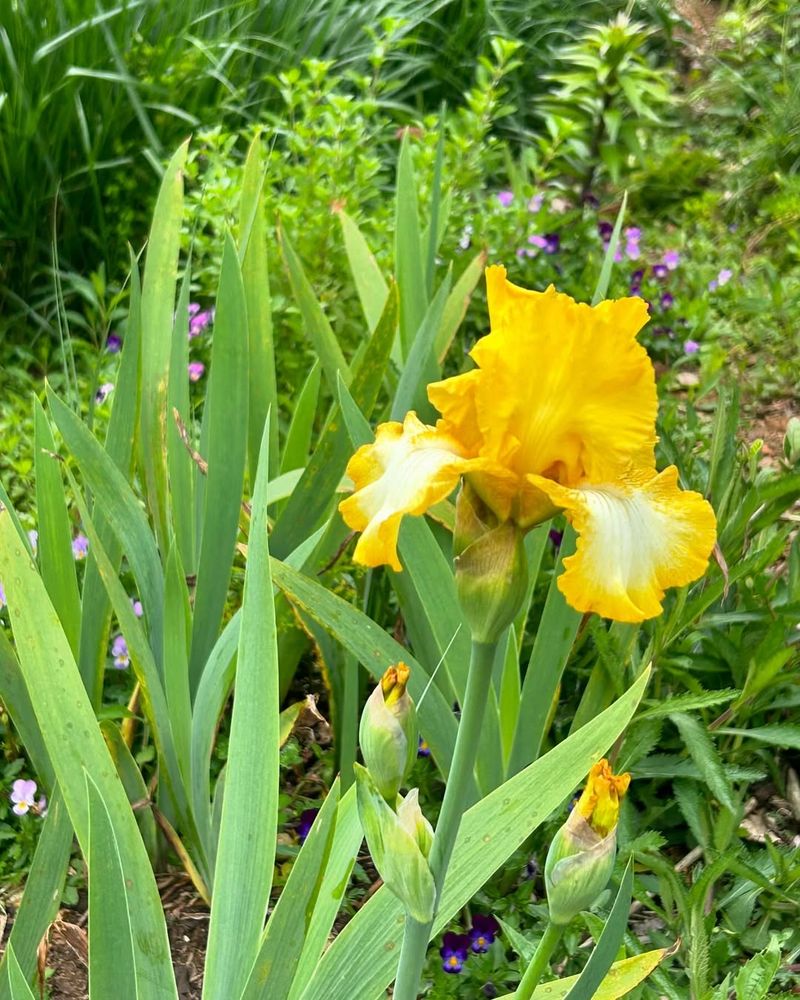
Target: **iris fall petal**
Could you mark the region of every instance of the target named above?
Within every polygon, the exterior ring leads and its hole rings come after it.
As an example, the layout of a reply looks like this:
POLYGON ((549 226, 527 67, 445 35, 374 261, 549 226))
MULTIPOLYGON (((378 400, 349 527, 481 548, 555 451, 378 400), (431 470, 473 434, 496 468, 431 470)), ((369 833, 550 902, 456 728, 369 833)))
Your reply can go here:
POLYGON ((682 586, 703 574, 715 542, 716 527, 713 509, 700 494, 678 488, 678 470, 672 466, 659 473, 639 469, 616 477, 610 484, 567 488, 538 476, 530 477, 558 506, 563 507, 579 535, 576 553, 564 560, 565 570, 557 584, 571 606, 581 611, 592 612, 621 621, 636 622, 659 615, 662 609, 661 603, 666 587, 682 586))

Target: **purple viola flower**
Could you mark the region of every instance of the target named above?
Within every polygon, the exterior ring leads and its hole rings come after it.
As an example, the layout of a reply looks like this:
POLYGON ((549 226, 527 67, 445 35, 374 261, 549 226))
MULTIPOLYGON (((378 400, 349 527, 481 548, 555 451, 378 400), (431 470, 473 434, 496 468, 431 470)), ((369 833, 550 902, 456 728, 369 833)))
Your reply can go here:
POLYGON ((697 353, 700 349, 700 345, 696 340, 689 339, 684 342, 684 353, 691 356, 697 353))
POLYGON ((717 279, 713 279, 708 282, 708 287, 707 285, 709 291, 714 291, 718 288, 718 283, 717 279))
POLYGON ((726 268, 720 270, 717 277, 718 286, 721 287, 725 285, 729 282, 733 275, 733 270, 726 268))
POLYGON ((198 382, 205 372, 205 365, 201 362, 190 362, 188 366, 188 374, 191 382, 198 382))
POLYGON ((296 832, 301 843, 305 842, 310 832, 319 811, 319 808, 310 808, 303 811, 295 825, 296 832))
POLYGON ((201 305, 196 302, 190 302, 188 306, 188 314, 190 319, 197 315, 201 310, 201 305))
POLYGON ((126 669, 130 664, 129 650, 125 638, 119 633, 114 639, 112 643, 111 653, 114 658, 114 666, 118 669, 126 669))
POLYGON ((189 327, 189 337, 192 338, 196 337, 204 331, 207 327, 214 322, 215 311, 212 307, 211 309, 199 312, 190 318, 189 327))
POLYGON ((603 241, 607 244, 610 239, 613 232, 613 226, 610 222, 603 220, 598 223, 598 233, 603 241))
POLYGON ((30 529, 27 534, 30 546, 32 551, 35 556, 38 550, 38 531, 35 529, 30 529))
POLYGON ((137 618, 141 618, 143 615, 143 606, 140 600, 133 598, 131 600, 132 607, 137 618))
POLYGON ((89 548, 89 542, 87 537, 80 532, 72 541, 72 549, 74 560, 80 560, 85 559, 89 548))
POLYGON ((32 810, 37 811, 36 795, 37 785, 34 780, 18 779, 13 784, 10 798, 13 805, 13 812, 17 815, 22 816, 32 810))
POLYGON ((529 250, 525 247, 516 249, 516 255, 519 260, 529 255, 529 250))
POLYGON ((443 935, 442 945, 440 949, 440 954, 442 958, 442 968, 446 973, 456 974, 461 972, 468 956, 470 942, 467 936, 448 932, 443 935))
POLYGON ((671 292, 666 291, 662 293, 660 300, 660 308, 665 311, 671 308, 674 303, 674 297, 671 292))
POLYGON ((106 352, 113 354, 117 353, 120 351, 122 344, 122 338, 117 332, 111 332, 108 336, 106 342, 106 352))
POLYGON ((114 383, 106 382, 99 387, 95 395, 95 403, 99 405, 103 404, 114 388, 114 383))
POLYGON ((486 953, 500 931, 499 924, 493 916, 489 915, 475 914, 472 921, 473 925, 468 935, 472 951, 476 953, 486 953))
POLYGON ((514 193, 509 190, 504 190, 497 193, 497 200, 504 209, 508 207, 514 202, 514 193))
POLYGON ((532 213, 537 213, 540 209, 543 203, 544 194, 534 194, 528 203, 528 211, 532 213))
POLYGON ((624 232, 626 241, 625 248, 625 253, 630 260, 637 260, 640 256, 639 242, 641 234, 641 230, 637 227, 627 227, 624 232))
POLYGON ((641 283, 644 277, 644 270, 638 269, 631 274, 630 285, 630 294, 636 296, 640 295, 641 283))
POLYGON ((662 263, 656 263, 652 268, 654 277, 662 281, 667 275, 668 271, 666 264, 662 263))
POLYGON ((560 547, 563 537, 563 532, 556 529, 550 529, 548 535, 550 541, 553 545, 556 550, 560 547))
POLYGON ((560 248, 560 236, 556 233, 548 233, 543 236, 534 234, 528 237, 528 242, 550 255, 557 253, 560 248))
POLYGON ((667 250, 662 257, 662 262, 667 269, 671 271, 676 269, 680 262, 680 253, 676 250, 667 250))
POLYGON ((417 757, 429 757, 431 754, 431 750, 429 744, 420 735, 418 738, 418 744, 417 757))

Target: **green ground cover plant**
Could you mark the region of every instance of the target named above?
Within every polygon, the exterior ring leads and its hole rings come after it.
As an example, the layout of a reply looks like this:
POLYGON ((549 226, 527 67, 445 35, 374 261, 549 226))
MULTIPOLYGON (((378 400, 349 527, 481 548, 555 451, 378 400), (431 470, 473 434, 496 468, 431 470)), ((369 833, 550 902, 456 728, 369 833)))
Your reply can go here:
MULTIPOLYGON (((708 23, 694 8, 657 6, 601 21, 587 4, 584 29, 564 35, 555 9, 526 24, 515 7, 486 6, 484 22, 446 3, 414 20, 393 4, 370 12, 333 46, 284 19, 286 55, 250 84, 241 81, 259 59, 254 12, 230 52, 227 75, 174 94, 175 108, 195 116, 194 136, 167 160, 148 145, 162 178, 146 247, 142 227, 154 204, 137 195, 135 170, 99 187, 113 253, 65 250, 38 291, 9 268, 2 413, 0 711, 0 876, 10 888, 0 996, 27 997, 35 981, 37 947, 62 901, 88 910, 90 995, 175 996, 174 976, 154 873, 182 868, 209 910, 204 997, 313 996, 382 996, 401 966, 395 995, 441 997, 532 996, 539 976, 555 996, 745 998, 791 994, 798 960, 798 692, 800 428, 797 411, 797 256, 792 107, 798 21, 790 8, 733 4, 708 23), (474 724, 464 702, 474 622, 450 562, 459 533, 453 496, 401 528, 402 573, 354 561, 354 537, 336 510, 351 488, 347 462, 379 424, 413 411, 434 422, 424 386, 470 369, 465 354, 488 329, 484 265, 503 262, 516 285, 544 290, 550 283, 578 300, 644 298, 651 317, 639 337, 655 367, 659 393, 656 462, 712 503, 718 544, 704 576, 667 594, 662 614, 635 623, 575 610, 558 588, 575 534, 557 509, 524 537, 529 582, 497 641, 474 762, 452 776, 457 734, 474 724), (594 763, 605 754, 632 782, 620 805, 612 876, 551 935, 545 859, 594 763), (381 766, 360 719, 390 665, 406 662, 420 736, 405 732, 404 800, 372 790, 381 766), (458 825, 441 803, 459 781, 465 817, 449 869, 425 838, 428 821, 442 844, 458 825), (409 895, 411 865, 424 887, 429 863, 443 888, 432 908, 409 895), (553 16, 529 98, 530 48, 553 16), (416 814, 413 852, 392 824, 416 814), (411 962, 404 910, 423 928, 411 962), (207 118, 222 85, 233 104, 207 118), (462 58, 431 58, 443 38, 462 58)), ((202 18, 199 5, 167 61, 181 87, 193 59, 221 58, 236 24, 232 7, 202 18)), ((143 3, 107 19, 135 18, 129 74, 144 95, 153 8, 143 3)), ((145 98, 163 152, 179 139, 162 116, 145 98)), ((86 67, 106 73, 104 45, 84 52, 86 67)), ((53 51, 94 36, 102 21, 64 39, 53 51)), ((93 214, 87 248, 107 239, 93 214)), ((59 997, 59 966, 44 988, 59 997)))

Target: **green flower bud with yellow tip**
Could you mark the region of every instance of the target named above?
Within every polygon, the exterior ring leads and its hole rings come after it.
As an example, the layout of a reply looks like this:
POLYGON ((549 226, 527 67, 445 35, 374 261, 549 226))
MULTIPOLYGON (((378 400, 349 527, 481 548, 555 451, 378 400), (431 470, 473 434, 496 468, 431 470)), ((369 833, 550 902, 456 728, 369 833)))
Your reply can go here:
POLYGON ((496 642, 518 612, 527 589, 527 564, 522 531, 513 520, 500 521, 481 499, 471 484, 464 482, 457 498, 453 545, 455 560, 455 575, 458 598, 474 640, 483 643, 496 642))
POLYGON ((388 668, 366 703, 361 719, 359 737, 363 760, 377 787, 389 805, 393 807, 401 786, 416 757, 418 734, 415 707, 406 689, 411 670, 402 662, 388 668))
POLYGON ((616 853, 616 833, 620 804, 630 783, 630 774, 614 775, 608 761, 603 759, 592 767, 584 790, 566 822, 559 830, 551 843, 545 866, 545 879, 551 922, 557 925, 568 924, 580 911, 588 908, 605 888, 612 872, 616 853))
POLYGON ((411 790, 405 799, 400 799, 396 813, 387 803, 376 785, 370 772, 356 763, 354 766, 359 817, 373 862, 388 889, 400 899, 408 913, 423 924, 432 918, 436 893, 433 877, 427 861, 433 839, 433 830, 419 808, 418 789, 411 790))

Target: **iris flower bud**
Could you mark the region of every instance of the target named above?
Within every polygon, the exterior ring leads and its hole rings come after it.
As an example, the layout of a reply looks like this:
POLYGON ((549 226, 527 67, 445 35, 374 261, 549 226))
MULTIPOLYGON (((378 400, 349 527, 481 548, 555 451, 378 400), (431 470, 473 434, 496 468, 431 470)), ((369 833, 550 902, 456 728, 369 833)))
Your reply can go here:
POLYGON ((413 702, 406 689, 411 671, 403 662, 388 668, 366 703, 361 719, 359 737, 364 762, 376 786, 390 806, 394 807, 399 790, 416 757, 418 742, 416 714, 413 702))
POLYGON ((620 803, 630 783, 630 774, 614 775, 608 761, 603 759, 592 767, 584 790, 566 822, 557 833, 551 844, 545 866, 545 879, 551 922, 558 925, 568 924, 578 912, 589 907, 605 888, 612 872, 616 853, 616 833, 620 803))
POLYGON ((485 505, 471 485, 465 481, 457 497, 454 542, 457 594, 474 640, 485 643, 496 642, 519 610, 527 587, 527 563, 523 541, 523 533, 513 520, 500 522, 494 513, 485 505))
POLYGON ((418 800, 418 790, 414 789, 400 801, 396 813, 387 803, 378 789, 370 772, 359 765, 354 764, 359 816, 373 862, 384 883, 402 902, 408 913, 423 924, 432 918, 435 898, 435 885, 427 860, 433 841, 433 830, 421 811, 418 800))

